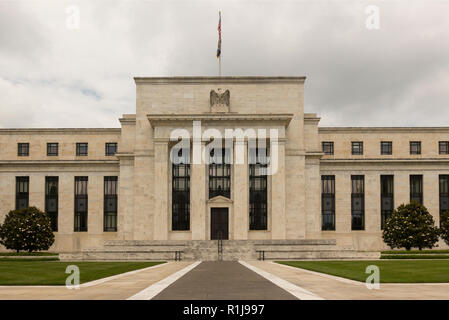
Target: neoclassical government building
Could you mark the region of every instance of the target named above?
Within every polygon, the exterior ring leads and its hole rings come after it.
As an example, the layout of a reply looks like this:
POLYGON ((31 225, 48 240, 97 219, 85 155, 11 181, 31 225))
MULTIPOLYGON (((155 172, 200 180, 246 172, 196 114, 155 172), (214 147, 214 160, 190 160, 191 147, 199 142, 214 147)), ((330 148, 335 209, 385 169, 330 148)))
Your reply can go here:
POLYGON ((423 203, 431 213, 438 225, 440 212, 449 208, 449 127, 319 127, 320 118, 316 114, 304 113, 304 77, 224 77, 154 77, 136 78, 136 114, 125 114, 120 120, 121 128, 105 129, 0 129, 0 221, 11 209, 35 206, 46 211, 51 217, 56 240, 52 250, 60 252, 80 252, 87 249, 99 249, 113 240, 135 245, 153 240, 163 243, 185 243, 195 240, 239 240, 272 244, 281 243, 330 244, 361 251, 379 250, 385 247, 381 235, 382 226, 395 207, 413 200, 423 203))

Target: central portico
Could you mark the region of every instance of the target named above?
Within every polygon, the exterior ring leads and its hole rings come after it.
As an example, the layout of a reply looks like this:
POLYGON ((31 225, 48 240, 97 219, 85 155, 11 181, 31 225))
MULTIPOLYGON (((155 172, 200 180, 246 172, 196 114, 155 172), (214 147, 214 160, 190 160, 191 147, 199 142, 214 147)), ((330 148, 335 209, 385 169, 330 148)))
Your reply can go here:
POLYGON ((275 227, 279 224, 285 225, 285 131, 294 115, 290 114, 275 114, 259 115, 257 120, 250 114, 207 113, 188 115, 189 114, 147 115, 152 128, 155 151, 154 164, 156 185, 154 205, 155 218, 159 223, 155 224, 154 240, 207 240, 221 237, 217 230, 213 230, 220 225, 222 239, 240 240, 253 239, 285 239, 284 228, 275 227), (259 198, 251 202, 252 189, 249 182, 260 184, 262 179, 250 178, 250 165, 248 155, 253 144, 257 148, 261 142, 268 153, 276 149, 276 174, 264 176, 264 192, 262 208, 257 207, 259 198), (178 164, 173 163, 171 155, 179 143, 187 156, 178 164), (256 132, 261 129, 267 133, 262 142, 245 134, 251 132, 256 132), (181 212, 176 211, 180 194, 180 180, 185 193, 189 200, 179 204, 181 212), (257 217, 260 221, 250 221, 252 203, 263 217, 257 217), (222 151, 219 157, 210 157, 210 152, 222 151), (179 220, 187 216, 186 225, 180 226, 179 220), (236 133, 229 139, 224 139, 230 132, 236 133), (268 133, 276 131, 275 140, 268 133), (216 136, 224 137, 221 141, 216 136))
MULTIPOLYGON (((174 77, 170 78, 135 78, 137 89, 137 115, 126 115, 121 119, 122 127, 121 149, 117 155, 120 160, 120 194, 133 195, 119 203, 120 211, 125 213, 119 216, 118 229, 122 240, 196 240, 227 239, 231 240, 302 239, 306 237, 306 202, 317 201, 313 206, 319 215, 319 196, 306 197, 306 153, 304 137, 303 91, 304 77, 174 77), (230 163, 215 163, 213 153, 217 150, 223 150, 223 162, 226 158, 230 163), (180 163, 174 163, 171 159, 174 153, 181 157, 180 163), (275 157, 276 164, 272 174, 266 174, 269 170, 275 157), (270 159, 268 163, 257 163, 258 158, 270 159)), ((319 151, 318 139, 312 143, 311 163, 315 193, 319 194, 319 169, 316 155, 319 151), (317 170, 312 169, 315 161, 317 170)), ((320 222, 315 226, 319 230, 320 222)))

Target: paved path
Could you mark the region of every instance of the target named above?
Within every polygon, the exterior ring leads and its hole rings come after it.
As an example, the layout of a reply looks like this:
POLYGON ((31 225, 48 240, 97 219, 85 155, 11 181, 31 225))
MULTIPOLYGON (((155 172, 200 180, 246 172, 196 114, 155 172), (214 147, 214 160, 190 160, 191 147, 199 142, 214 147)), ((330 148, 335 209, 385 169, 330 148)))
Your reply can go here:
POLYGON ((271 299, 274 300, 292 300, 297 298, 256 273, 250 270, 238 262, 219 261, 215 262, 203 262, 179 279, 153 298, 156 300, 171 300, 175 299, 186 300, 244 300, 248 299, 261 300, 271 299))
POLYGON ((24 286, 0 286, 0 300, 22 299, 27 300, 77 300, 81 299, 92 300, 102 299, 111 300, 124 300, 146 288, 151 285, 192 264, 192 262, 170 262, 143 270, 136 273, 130 274, 95 285, 70 290, 63 286, 30 287, 24 286))
POLYGON ((386 299, 390 300, 399 299, 413 300, 414 299, 449 299, 449 283, 420 284, 386 284, 380 283, 380 290, 368 289, 365 283, 308 271, 267 261, 252 261, 247 263, 290 282, 323 298, 328 299, 356 300, 363 299, 370 300, 374 299, 379 300, 386 299))

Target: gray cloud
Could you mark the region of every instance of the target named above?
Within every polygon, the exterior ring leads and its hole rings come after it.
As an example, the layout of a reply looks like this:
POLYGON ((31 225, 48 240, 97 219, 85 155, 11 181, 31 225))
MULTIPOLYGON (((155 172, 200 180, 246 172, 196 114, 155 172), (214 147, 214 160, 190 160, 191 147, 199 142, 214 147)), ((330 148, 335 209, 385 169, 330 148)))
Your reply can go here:
POLYGON ((336 126, 346 125, 397 126, 403 125, 442 126, 449 125, 449 22, 445 16, 449 8, 449 3, 440 1, 255 1, 147 1, 125 0, 91 1, 21 0, 0 2, 0 127, 117 127, 120 114, 135 112, 135 89, 132 76, 179 75, 216 75, 218 68, 216 57, 218 8, 223 11, 223 75, 307 75, 305 94, 306 112, 317 112, 322 118, 321 125, 336 126), (365 8, 369 3, 380 7, 380 30, 367 30, 365 26, 365 8), (70 30, 65 27, 66 9, 71 4, 79 5, 81 15, 80 30, 70 30))

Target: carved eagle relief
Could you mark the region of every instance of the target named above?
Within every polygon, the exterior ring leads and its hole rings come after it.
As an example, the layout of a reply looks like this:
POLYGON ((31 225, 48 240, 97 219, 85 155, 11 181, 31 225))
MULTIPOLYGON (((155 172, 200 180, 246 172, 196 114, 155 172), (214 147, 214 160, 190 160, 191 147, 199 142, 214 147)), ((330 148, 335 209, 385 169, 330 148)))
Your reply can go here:
POLYGON ((224 92, 220 92, 223 90, 219 89, 218 88, 218 93, 214 90, 210 90, 210 102, 211 112, 229 112, 230 100, 230 92, 231 91, 227 90, 224 92))

